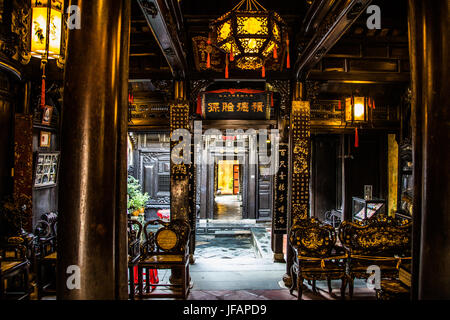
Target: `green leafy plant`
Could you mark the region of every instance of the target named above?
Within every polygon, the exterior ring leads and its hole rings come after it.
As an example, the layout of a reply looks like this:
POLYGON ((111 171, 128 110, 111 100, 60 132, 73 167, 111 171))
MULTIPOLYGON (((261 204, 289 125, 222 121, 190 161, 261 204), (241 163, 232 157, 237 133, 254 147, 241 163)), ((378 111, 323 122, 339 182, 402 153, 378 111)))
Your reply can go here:
POLYGON ((139 182, 140 181, 130 175, 128 178, 128 184, 127 188, 128 200, 127 204, 128 210, 135 211, 133 210, 138 210, 145 207, 150 198, 148 194, 149 193, 142 193, 142 188, 139 182))

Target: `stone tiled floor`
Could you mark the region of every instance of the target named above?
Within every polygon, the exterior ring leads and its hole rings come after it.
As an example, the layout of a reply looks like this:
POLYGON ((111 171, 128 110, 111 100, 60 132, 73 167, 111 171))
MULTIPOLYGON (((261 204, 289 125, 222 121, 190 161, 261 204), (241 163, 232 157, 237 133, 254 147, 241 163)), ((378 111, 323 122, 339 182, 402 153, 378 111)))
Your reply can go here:
POLYGON ((238 198, 238 196, 228 195, 221 196, 216 196, 215 200, 215 204, 216 208, 214 214, 214 219, 225 220, 237 220, 242 219, 242 210, 241 206, 242 202, 238 198))

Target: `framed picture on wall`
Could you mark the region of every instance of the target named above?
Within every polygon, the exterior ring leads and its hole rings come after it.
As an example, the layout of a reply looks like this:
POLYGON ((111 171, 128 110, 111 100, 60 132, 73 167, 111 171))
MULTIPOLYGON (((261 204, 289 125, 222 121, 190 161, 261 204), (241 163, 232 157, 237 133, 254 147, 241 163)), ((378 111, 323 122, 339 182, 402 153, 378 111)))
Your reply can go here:
POLYGON ((36 161, 34 179, 34 188, 44 188, 53 187, 57 185, 58 180, 58 176, 60 153, 58 152, 48 152, 46 153, 40 152, 36 154, 36 161))
POLYGON ((40 142, 39 146, 42 148, 50 148, 51 144, 51 132, 43 131, 41 131, 40 134, 40 142))

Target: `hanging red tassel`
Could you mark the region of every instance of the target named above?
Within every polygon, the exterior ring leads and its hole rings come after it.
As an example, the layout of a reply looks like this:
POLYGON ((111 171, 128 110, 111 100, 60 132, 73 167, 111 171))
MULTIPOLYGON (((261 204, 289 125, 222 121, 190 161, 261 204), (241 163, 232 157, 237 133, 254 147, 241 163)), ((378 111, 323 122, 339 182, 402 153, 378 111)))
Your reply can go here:
POLYGON ((373 98, 372 101, 372 109, 375 110, 375 102, 373 98))
POLYGON ((264 79, 266 75, 265 71, 265 67, 263 64, 262 69, 262 76, 264 79))
POLYGON ((275 44, 273 52, 273 57, 274 59, 278 59, 277 48, 275 44))
POLYGON ((197 108, 196 113, 200 115, 202 115, 202 99, 200 94, 199 93, 197 100, 197 108))
POLYGON ((44 109, 46 104, 46 85, 45 76, 44 74, 42 78, 41 95, 41 108, 44 109))
POLYGON ((210 51, 209 53, 210 46, 212 42, 211 41, 210 35, 208 36, 207 45, 208 43, 207 52, 207 68, 209 69, 211 66, 211 62, 210 51))
POLYGON ((234 45, 231 45, 230 54, 230 62, 234 61, 233 46, 234 45))
POLYGON ((271 107, 274 107, 274 95, 272 91, 271 96, 271 107))
POLYGON ((225 74, 225 78, 228 79, 229 77, 229 67, 228 54, 226 54, 226 61, 225 74))
POLYGON ((359 140, 358 129, 356 126, 355 131, 355 148, 359 148, 359 140))
POLYGON ((342 110, 341 100, 339 100, 338 110, 342 110))
POLYGON ((290 57, 289 41, 288 37, 286 40, 287 56, 287 69, 290 69, 291 68, 290 57))

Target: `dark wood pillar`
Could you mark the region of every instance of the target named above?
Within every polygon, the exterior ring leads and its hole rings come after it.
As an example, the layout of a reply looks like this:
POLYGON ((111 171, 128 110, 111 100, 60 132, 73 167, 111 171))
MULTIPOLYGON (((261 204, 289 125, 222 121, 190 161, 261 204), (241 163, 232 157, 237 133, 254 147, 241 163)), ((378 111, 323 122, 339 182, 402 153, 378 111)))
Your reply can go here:
POLYGON ((288 176, 289 160, 289 147, 288 143, 280 143, 279 148, 279 165, 278 170, 275 176, 274 191, 274 205, 272 229, 272 249, 274 253, 274 262, 285 262, 283 250, 283 240, 284 236, 287 232, 287 223, 288 201, 288 182, 289 174, 288 176))
MULTIPOLYGON (((292 107, 290 117, 290 139, 289 143, 290 147, 289 159, 289 175, 290 179, 289 192, 288 230, 288 239, 291 226, 301 219, 306 219, 309 217, 310 199, 310 190, 309 186, 310 178, 310 161, 311 141, 310 118, 310 105, 309 101, 304 101, 304 90, 303 83, 299 82, 296 85, 293 96, 292 107)), ((293 262, 293 251, 289 243, 288 245, 287 254, 287 273, 290 274, 290 270, 293 262)), ((284 282, 288 283, 285 276, 284 282)))
POLYGON ((419 198, 414 203, 414 236, 418 235, 418 227, 420 222, 420 254, 417 255, 418 244, 415 237, 414 244, 413 280, 418 281, 418 286, 412 290, 417 292, 419 299, 450 299, 450 274, 449 270, 450 260, 450 188, 450 173, 448 166, 450 159, 450 150, 447 145, 450 140, 450 116, 448 90, 449 77, 450 11, 450 2, 446 0, 426 1, 417 1, 409 0, 410 43, 412 59, 413 100, 412 106, 413 120, 413 141, 414 149, 413 154, 416 195, 419 193, 419 198), (421 175, 422 185, 417 179, 417 175, 421 175))
POLYGON ((61 139, 62 143, 60 175, 58 240, 57 299, 74 300, 118 299, 127 297, 126 286, 126 240, 125 207, 126 174, 124 170, 126 153, 127 99, 126 95, 129 52, 128 51, 130 14, 129 1, 123 0, 113 2, 108 0, 86 1, 70 1, 81 8, 81 29, 69 30, 64 85, 64 98, 61 139), (69 266, 75 266, 74 270, 79 269, 79 288, 67 284, 77 284, 70 276, 76 276, 77 272, 67 273, 69 266))
MULTIPOLYGON (((181 219, 189 222, 191 207, 189 199, 190 190, 189 189, 191 165, 183 163, 177 164, 173 162, 174 159, 172 155, 173 148, 180 142, 176 141, 171 141, 171 175, 170 179, 171 185, 170 211, 172 220, 177 219, 181 219)), ((173 132, 178 129, 184 129, 189 130, 190 125, 189 118, 189 104, 186 100, 185 90, 186 88, 184 81, 175 81, 175 100, 170 107, 170 122, 171 138, 173 132)), ((169 281, 173 284, 181 283, 183 280, 179 269, 172 269, 172 273, 169 281)), ((191 153, 191 147, 189 144, 189 150, 191 153)), ((191 232, 195 232, 195 230, 191 230, 191 232)), ((188 142, 190 145, 191 141, 188 142)))
POLYGON ((14 137, 14 184, 13 188, 14 192, 14 200, 22 206, 26 206, 25 212, 28 219, 22 223, 25 231, 32 232, 33 230, 33 207, 32 209, 33 184, 33 119, 32 115, 26 114, 16 114, 14 128, 15 132, 14 137))

